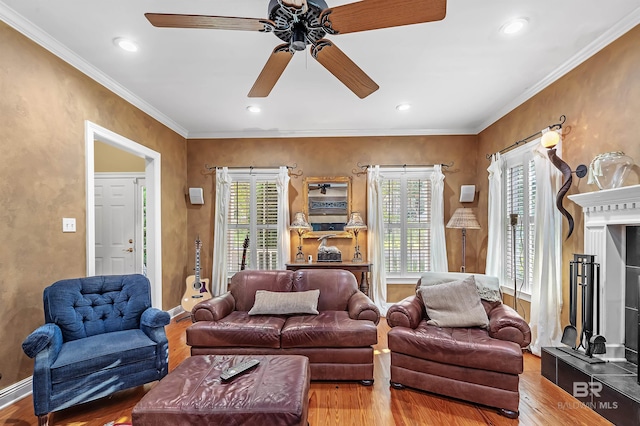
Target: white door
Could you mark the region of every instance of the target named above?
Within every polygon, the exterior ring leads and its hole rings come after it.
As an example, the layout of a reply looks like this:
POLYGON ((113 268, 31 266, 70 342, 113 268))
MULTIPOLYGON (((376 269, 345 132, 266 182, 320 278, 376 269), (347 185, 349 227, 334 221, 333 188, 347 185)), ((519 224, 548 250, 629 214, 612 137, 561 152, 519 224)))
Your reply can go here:
POLYGON ((116 178, 112 177, 96 176, 95 181, 95 243, 96 275, 143 273, 141 248, 142 244, 141 238, 137 238, 136 226, 137 218, 137 200, 141 197, 137 196, 138 183, 136 177, 116 178))

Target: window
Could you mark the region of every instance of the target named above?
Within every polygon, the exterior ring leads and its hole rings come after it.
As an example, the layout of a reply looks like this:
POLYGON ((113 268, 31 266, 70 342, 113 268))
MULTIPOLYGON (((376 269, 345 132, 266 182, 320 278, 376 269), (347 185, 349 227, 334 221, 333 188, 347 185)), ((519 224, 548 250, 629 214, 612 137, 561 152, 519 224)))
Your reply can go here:
POLYGON ((505 195, 505 210, 503 214, 505 226, 505 251, 504 255, 505 269, 505 286, 510 289, 517 288, 519 292, 530 295, 533 278, 533 270, 535 251, 535 223, 536 187, 535 166, 533 158, 533 149, 539 141, 534 141, 520 148, 514 150, 504 155, 505 165, 504 181, 505 195))
POLYGON ((277 269, 277 244, 278 238, 277 225, 278 197, 276 183, 277 171, 268 173, 258 173, 254 172, 240 173, 229 172, 232 180, 230 191, 229 216, 227 246, 227 271, 229 277, 240 270, 244 260, 247 269, 277 269), (245 251, 245 241, 247 241, 247 247, 245 251))
POLYGON ((431 243, 431 190, 430 169, 397 170, 381 168, 382 182, 384 228, 385 268, 388 277, 415 277, 430 269, 431 243))

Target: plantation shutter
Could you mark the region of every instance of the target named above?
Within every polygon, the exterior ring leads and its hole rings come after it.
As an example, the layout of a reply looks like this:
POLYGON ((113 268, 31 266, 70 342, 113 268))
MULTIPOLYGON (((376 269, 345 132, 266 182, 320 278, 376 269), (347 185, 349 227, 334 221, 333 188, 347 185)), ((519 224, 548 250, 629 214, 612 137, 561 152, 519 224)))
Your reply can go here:
POLYGON ((251 224, 250 220, 251 216, 250 212, 251 200, 250 182, 246 181, 233 181, 231 184, 229 211, 229 216, 227 244, 227 261, 228 275, 230 276, 240 270, 243 252, 243 244, 247 235, 250 235, 251 224))
POLYGON ((256 185, 256 248, 257 258, 256 269, 277 269, 277 202, 277 191, 276 182, 258 181, 256 185))
POLYGON ((535 218, 536 186, 534 161, 527 155, 529 159, 507 167, 506 178, 506 210, 505 215, 506 219, 506 263, 507 277, 510 283, 516 282, 518 290, 530 295, 530 289, 533 278, 533 268, 535 252, 535 218), (517 214, 517 223, 514 227, 510 221, 513 214, 517 214))
POLYGON ((430 227, 431 213, 431 182, 429 178, 429 172, 422 171, 418 173, 392 172, 383 172, 382 189, 384 233, 385 269, 389 277, 415 276, 430 269, 431 243, 430 227))
POLYGON ((229 209, 229 219, 227 245, 228 259, 228 275, 231 276, 241 269, 245 240, 248 235, 249 237, 245 260, 246 269, 277 269, 277 251, 278 233, 277 226, 278 196, 275 178, 276 175, 247 173, 243 175, 235 174, 231 187, 231 193, 229 209))

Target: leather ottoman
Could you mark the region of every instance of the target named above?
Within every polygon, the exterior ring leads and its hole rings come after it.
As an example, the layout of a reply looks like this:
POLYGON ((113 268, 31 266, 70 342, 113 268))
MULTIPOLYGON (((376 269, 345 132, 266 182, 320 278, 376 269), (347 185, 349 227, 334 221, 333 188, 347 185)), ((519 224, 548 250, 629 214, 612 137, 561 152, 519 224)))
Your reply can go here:
POLYGON ((308 358, 296 355, 200 355, 188 358, 147 393, 134 408, 132 412, 132 421, 134 426, 155 425, 307 425, 307 419, 309 403, 310 372, 308 358), (256 367, 224 384, 219 377, 224 369, 250 359, 258 359, 261 363, 256 367))

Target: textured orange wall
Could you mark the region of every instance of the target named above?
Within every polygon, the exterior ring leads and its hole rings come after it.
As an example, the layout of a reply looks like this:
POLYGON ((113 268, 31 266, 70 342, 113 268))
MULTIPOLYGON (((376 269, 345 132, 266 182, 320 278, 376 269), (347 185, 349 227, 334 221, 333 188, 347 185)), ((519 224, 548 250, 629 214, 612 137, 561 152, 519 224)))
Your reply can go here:
POLYGON ((129 153, 116 147, 95 140, 94 147, 94 172, 145 172, 145 159, 129 153))
MULTIPOLYGON (((297 171, 301 170, 304 174, 299 178, 292 177, 290 189, 290 205, 291 215, 302 210, 302 182, 304 177, 333 176, 352 176, 352 210, 366 212, 366 175, 358 176, 353 173, 358 164, 411 165, 455 162, 452 168, 445 170, 445 187, 444 194, 445 222, 459 205, 459 185, 478 183, 475 174, 478 166, 477 143, 476 136, 417 136, 413 137, 355 137, 311 138, 188 140, 188 187, 204 187, 205 206, 188 206, 188 237, 192 242, 198 233, 203 241, 202 262, 202 272, 205 277, 211 277, 212 239, 214 226, 215 182, 214 175, 204 173, 205 162, 212 166, 273 166, 297 164, 297 171)), ((459 230, 446 230, 449 264, 451 270, 458 270, 461 264, 461 234, 459 230)), ((331 244, 341 248, 343 259, 350 259, 353 255, 354 239, 332 239, 331 244)), ((467 266, 470 271, 478 270, 475 260, 478 247, 474 240, 467 243, 467 266)), ((316 254, 318 242, 314 239, 305 239, 303 250, 306 254, 316 254)), ((366 232, 358 237, 362 253, 366 256, 366 232)), ((292 233, 292 256, 297 252, 297 235, 292 233)), ((190 266, 194 261, 194 254, 190 252, 190 266)), ((477 202, 466 206, 475 207, 477 202)))
POLYGON ((186 212, 183 194, 186 177, 186 142, 183 138, 14 30, 0 22, 0 185, 0 303, 0 321, 3 325, 0 332, 0 371, 3 375, 1 386, 6 387, 32 374, 32 361, 22 353, 21 343, 29 333, 44 322, 42 303, 42 289, 56 280, 85 275, 85 248, 86 242, 84 121, 89 120, 161 153, 162 172, 163 304, 166 309, 179 304, 186 261, 186 212), (78 232, 62 234, 61 217, 76 217, 78 232))
MULTIPOLYGON (((486 176, 486 168, 489 164, 483 155, 495 152, 550 124, 558 122, 559 115, 566 115, 562 157, 574 170, 580 164, 588 165, 595 156, 603 152, 623 151, 640 164, 640 50, 640 25, 630 31, 522 105, 479 134, 479 155, 483 157, 479 162, 478 176, 486 176)), ((584 237, 582 210, 566 197, 563 205, 574 216, 575 226, 573 235, 563 243, 562 261, 564 290, 563 324, 568 324, 568 265, 574 253, 582 253, 584 237)), ((480 239, 476 244, 486 248, 487 179, 482 177, 481 193, 479 210, 483 216, 479 218, 485 226, 476 237, 480 239)), ((579 180, 574 177, 574 183, 567 195, 597 191, 597 186, 588 184, 586 178, 579 180)), ((625 186, 640 183, 640 169, 636 164, 625 182, 625 186)), ((479 262, 484 265, 486 260, 486 249, 480 252, 479 262)), ((568 234, 567 221, 563 219, 563 235, 568 234)))

